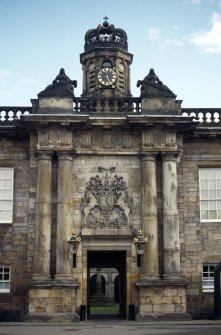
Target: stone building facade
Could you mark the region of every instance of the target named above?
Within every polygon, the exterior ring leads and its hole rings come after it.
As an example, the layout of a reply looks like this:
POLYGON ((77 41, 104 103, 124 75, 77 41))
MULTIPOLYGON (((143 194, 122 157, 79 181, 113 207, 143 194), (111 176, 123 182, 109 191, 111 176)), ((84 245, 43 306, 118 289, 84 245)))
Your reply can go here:
POLYGON ((80 56, 83 72, 83 92, 81 97, 75 97, 74 92, 77 83, 69 78, 63 68, 53 82, 38 94, 38 99, 31 99, 32 107, 1 107, 0 137, 0 313, 19 312, 28 319, 45 319, 78 320, 83 305, 87 308, 86 318, 90 318, 90 269, 117 269, 119 276, 119 317, 128 318, 128 306, 132 307, 136 320, 166 318, 187 319, 193 317, 211 316, 213 312, 213 281, 214 267, 221 261, 221 142, 220 109, 186 109, 181 107, 182 101, 158 78, 153 69, 137 85, 141 87, 140 97, 132 97, 130 90, 130 67, 133 56, 128 52, 127 35, 124 30, 109 24, 106 17, 104 23, 86 32, 84 51, 80 56))

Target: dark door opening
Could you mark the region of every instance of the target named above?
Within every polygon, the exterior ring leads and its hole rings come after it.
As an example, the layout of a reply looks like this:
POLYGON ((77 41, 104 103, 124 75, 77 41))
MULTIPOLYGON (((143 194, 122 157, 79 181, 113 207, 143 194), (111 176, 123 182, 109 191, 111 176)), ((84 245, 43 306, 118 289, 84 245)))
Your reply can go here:
POLYGON ((88 294, 87 303, 87 313, 88 319, 95 318, 118 318, 122 319, 126 318, 126 255, 126 251, 88 251, 88 271, 87 290, 88 294))

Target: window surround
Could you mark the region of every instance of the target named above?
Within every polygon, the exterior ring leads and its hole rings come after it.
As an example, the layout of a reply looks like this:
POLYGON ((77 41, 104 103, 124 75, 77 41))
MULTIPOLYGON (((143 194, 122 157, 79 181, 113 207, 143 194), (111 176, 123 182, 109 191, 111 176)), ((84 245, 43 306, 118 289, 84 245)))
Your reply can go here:
POLYGON ((203 292, 214 292, 214 270, 216 266, 216 264, 212 263, 205 263, 204 265, 203 263, 202 276, 202 288, 203 292))
POLYGON ((0 294, 3 293, 10 293, 11 275, 11 267, 7 265, 0 265, 0 294))
POLYGON ((206 166, 199 166, 199 184, 200 206, 200 218, 201 222, 221 222, 221 210, 220 212, 221 204, 221 167, 212 165, 213 166, 204 165, 206 166))
POLYGON ((6 166, 0 166, 0 224, 5 224, 12 223, 13 217, 13 200, 14 180, 14 167, 6 166))

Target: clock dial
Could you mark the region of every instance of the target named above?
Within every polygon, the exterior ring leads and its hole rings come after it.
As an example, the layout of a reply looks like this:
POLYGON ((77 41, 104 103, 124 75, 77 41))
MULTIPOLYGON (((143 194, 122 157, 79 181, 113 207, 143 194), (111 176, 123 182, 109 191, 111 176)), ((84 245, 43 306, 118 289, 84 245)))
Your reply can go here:
POLYGON ((98 75, 98 79, 99 83, 105 86, 110 86, 114 84, 116 80, 116 75, 115 71, 111 68, 107 67, 109 68, 103 68, 99 71, 98 75))

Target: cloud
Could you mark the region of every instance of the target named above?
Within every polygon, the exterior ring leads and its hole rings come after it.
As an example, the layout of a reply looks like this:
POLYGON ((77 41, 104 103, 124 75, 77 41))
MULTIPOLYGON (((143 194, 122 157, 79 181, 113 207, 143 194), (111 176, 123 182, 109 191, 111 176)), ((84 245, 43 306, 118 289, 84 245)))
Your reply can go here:
POLYGON ((212 24, 211 28, 207 31, 202 31, 194 33, 189 36, 189 41, 202 49, 202 51, 206 53, 221 54, 221 15, 217 13, 214 13, 211 20, 212 24))
POLYGON ((182 39, 183 38, 176 37, 175 34, 178 31, 179 27, 180 26, 174 25, 170 27, 169 28, 166 34, 167 35, 166 37, 164 36, 163 35, 158 27, 149 27, 148 32, 148 38, 152 41, 160 43, 160 47, 166 49, 164 48, 175 47, 179 47, 183 45, 184 43, 182 39))
POLYGON ((201 4, 201 0, 191 0, 192 3, 196 5, 197 5, 201 4))
POLYGON ((4 83, 6 81, 12 78, 13 76, 13 75, 12 71, 11 71, 7 69, 0 69, 0 82, 4 83))
POLYGON ((148 32, 148 36, 150 40, 155 41, 159 39, 160 37, 160 32, 159 28, 155 27, 149 27, 148 32))
POLYGON ((163 39, 162 43, 162 47, 165 48, 166 48, 170 46, 180 47, 183 46, 184 43, 182 39, 176 38, 167 38, 163 39))

